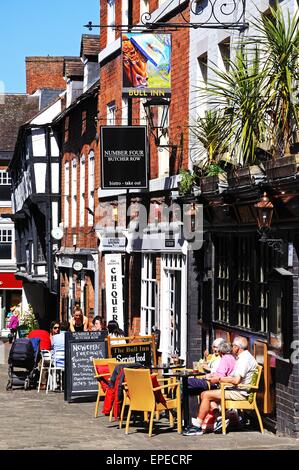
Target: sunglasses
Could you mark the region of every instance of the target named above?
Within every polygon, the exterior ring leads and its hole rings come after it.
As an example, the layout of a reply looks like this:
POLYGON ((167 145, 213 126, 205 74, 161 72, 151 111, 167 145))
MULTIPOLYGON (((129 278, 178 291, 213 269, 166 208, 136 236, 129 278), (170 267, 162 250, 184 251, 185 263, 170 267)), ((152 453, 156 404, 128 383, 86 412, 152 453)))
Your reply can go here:
POLYGON ((59 326, 54 326, 53 329, 59 329, 59 326))

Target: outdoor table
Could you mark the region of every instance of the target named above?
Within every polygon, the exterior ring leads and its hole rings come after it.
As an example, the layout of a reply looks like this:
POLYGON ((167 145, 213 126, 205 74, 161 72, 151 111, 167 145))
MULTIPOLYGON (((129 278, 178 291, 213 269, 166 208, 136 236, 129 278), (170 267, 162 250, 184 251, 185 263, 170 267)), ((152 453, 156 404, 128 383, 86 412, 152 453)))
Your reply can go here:
POLYGON ((174 369, 184 368, 185 367, 184 365, 168 364, 162 364, 155 366, 151 366, 151 369, 154 370, 162 370, 164 374, 169 372, 169 370, 174 369))
POLYGON ((206 375, 206 372, 196 372, 188 370, 183 370, 181 371, 175 371, 167 373, 163 373, 163 376, 168 377, 176 377, 181 379, 182 383, 182 391, 183 413, 183 420, 184 418, 183 427, 183 431, 186 431, 188 427, 189 423, 189 403, 188 382, 188 378, 194 376, 199 376, 206 375))

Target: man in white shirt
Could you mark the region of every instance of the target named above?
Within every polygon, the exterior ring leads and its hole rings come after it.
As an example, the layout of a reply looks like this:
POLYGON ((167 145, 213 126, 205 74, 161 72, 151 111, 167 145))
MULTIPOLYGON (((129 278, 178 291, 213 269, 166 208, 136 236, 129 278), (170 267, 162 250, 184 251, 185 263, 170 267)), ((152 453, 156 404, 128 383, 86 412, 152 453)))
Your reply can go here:
MULTIPOLYGON (((252 380, 253 374, 257 367, 257 363, 254 357, 248 352, 248 342, 246 338, 239 336, 233 340, 232 347, 232 353, 237 357, 235 369, 232 376, 222 377, 218 381, 235 385, 244 384, 250 384, 252 380)), ((221 392, 220 388, 215 390, 206 391, 201 394, 201 403, 197 419, 196 420, 192 419, 193 426, 183 435, 203 435, 202 426, 203 421, 210 410, 210 407, 214 412, 215 419, 219 413, 218 406, 221 400, 221 392)), ((245 400, 249 393, 245 390, 225 390, 225 398, 233 400, 245 400)))

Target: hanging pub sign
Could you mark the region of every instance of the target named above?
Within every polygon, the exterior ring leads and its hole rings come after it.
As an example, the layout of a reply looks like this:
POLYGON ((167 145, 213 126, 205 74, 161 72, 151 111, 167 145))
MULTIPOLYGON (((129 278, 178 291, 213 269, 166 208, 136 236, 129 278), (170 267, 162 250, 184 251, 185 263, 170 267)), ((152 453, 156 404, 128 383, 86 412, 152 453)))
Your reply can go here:
POLYGON ((101 126, 101 150, 102 172, 102 189, 146 189, 148 186, 148 158, 147 147, 146 126, 101 126))
POLYGON ((124 329, 123 301, 122 262, 122 258, 121 254, 105 254, 105 270, 106 292, 106 310, 107 324, 110 320, 114 320, 118 322, 120 328, 124 329))
POLYGON ((146 34, 125 32, 122 36, 123 94, 133 97, 158 96, 166 96, 170 94, 171 90, 171 34, 159 33, 148 33, 146 34))

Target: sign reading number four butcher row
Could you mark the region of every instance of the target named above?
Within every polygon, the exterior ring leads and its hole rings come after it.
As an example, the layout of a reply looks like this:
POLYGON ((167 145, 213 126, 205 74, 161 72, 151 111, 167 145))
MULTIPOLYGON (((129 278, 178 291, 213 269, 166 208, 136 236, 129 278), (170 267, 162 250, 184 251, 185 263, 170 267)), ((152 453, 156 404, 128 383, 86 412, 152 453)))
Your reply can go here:
POLYGON ((101 150, 102 172, 102 189, 139 189, 148 188, 148 153, 147 149, 146 126, 101 126, 101 150))

